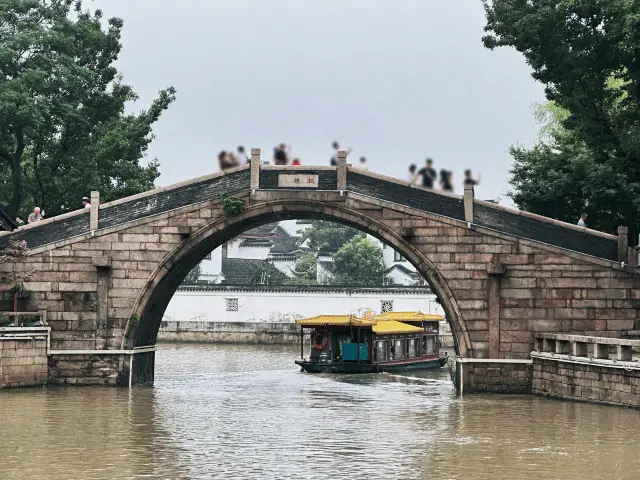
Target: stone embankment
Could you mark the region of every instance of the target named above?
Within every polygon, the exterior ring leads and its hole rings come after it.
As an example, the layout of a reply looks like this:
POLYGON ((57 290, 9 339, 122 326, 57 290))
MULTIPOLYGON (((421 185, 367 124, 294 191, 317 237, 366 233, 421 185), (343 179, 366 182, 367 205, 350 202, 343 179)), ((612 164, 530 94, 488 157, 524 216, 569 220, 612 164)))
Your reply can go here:
MULTIPOLYGON (((157 341, 172 342, 220 343, 290 344, 300 344, 300 329, 293 323, 243 322, 176 321, 165 321, 161 323, 157 341)), ((452 348, 454 344, 451 330, 446 322, 442 322, 440 327, 441 339, 441 347, 446 348, 452 348)))
POLYGON ((633 359, 633 350, 640 347, 640 340, 633 340, 558 334, 538 334, 536 338, 536 348, 531 354, 533 361, 532 390, 533 394, 579 401, 584 401, 639 408, 640 404, 640 362, 633 359))
POLYGON ((158 341, 175 342, 222 343, 230 343, 279 344, 300 344, 300 329, 293 323, 265 323, 231 322, 181 321, 163 321, 158 336, 158 341))
MULTIPOLYGON (((49 327, 45 326, 24 326, 25 323, 21 314, 2 312, 2 320, 6 319, 10 322, 2 322, 0 329, 0 388, 11 388, 31 386, 42 386, 48 382, 48 349, 49 327)), ((32 318, 33 313, 27 315, 32 318)))

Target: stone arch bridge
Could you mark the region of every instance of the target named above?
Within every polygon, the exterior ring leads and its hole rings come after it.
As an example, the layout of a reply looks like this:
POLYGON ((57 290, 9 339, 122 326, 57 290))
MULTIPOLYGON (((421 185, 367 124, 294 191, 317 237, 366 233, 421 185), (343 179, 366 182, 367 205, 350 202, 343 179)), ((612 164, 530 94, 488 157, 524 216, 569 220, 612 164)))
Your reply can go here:
POLYGON ((281 167, 260 165, 260 151, 254 148, 250 165, 192 180, 100 205, 97 192, 93 192, 92 210, 74 212, 0 234, 0 249, 13 240, 26 240, 32 254, 22 263, 0 265, 0 273, 36 269, 37 275, 24 286, 31 292, 25 308, 30 311, 46 311, 51 330, 50 383, 133 385, 153 381, 154 345, 165 308, 183 278, 208 252, 249 228, 281 219, 322 218, 351 225, 391 245, 418 269, 441 300, 454 334, 457 354, 471 364, 467 372, 480 389, 509 391, 521 389, 528 382, 526 368, 536 332, 576 332, 589 335, 620 337, 623 331, 639 328, 640 270, 629 262, 632 256, 624 227, 618 237, 507 208, 473 198, 473 189, 466 189, 463 196, 433 192, 398 180, 347 166, 345 155, 341 153, 337 167, 281 167), (222 198, 230 195, 243 201, 245 207, 239 215, 225 215, 222 198), (487 365, 500 364, 499 380, 487 378, 487 365))

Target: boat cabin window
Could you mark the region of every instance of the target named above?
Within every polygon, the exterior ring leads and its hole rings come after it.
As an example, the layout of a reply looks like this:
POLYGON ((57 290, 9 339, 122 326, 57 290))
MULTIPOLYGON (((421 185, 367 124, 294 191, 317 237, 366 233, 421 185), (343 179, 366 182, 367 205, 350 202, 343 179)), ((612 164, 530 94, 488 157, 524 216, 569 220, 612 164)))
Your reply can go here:
POLYGON ((393 340, 392 342, 390 359, 393 360, 397 360, 405 358, 404 351, 404 340, 393 340))
POLYGON ((419 339, 409 339, 408 341, 407 339, 408 347, 408 357, 410 358, 414 358, 419 356, 419 339))
POLYGON ((433 336, 423 336, 423 355, 430 355, 435 353, 435 337, 433 336))
POLYGON ((374 353, 375 357, 375 361, 388 361, 388 341, 377 341, 375 344, 375 351, 374 353))

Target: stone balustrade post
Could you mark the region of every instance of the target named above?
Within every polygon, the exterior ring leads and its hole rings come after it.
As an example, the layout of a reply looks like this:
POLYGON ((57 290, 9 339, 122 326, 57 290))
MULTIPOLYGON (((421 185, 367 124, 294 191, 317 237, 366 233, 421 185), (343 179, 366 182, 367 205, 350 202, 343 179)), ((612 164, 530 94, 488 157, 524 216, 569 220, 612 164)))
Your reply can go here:
POLYGON ((98 229, 99 213, 99 206, 100 202, 99 191, 91 191, 90 198, 90 231, 94 231, 98 229))
POLYGON ((112 260, 110 256, 101 256, 92 258, 92 265, 96 268, 97 272, 96 304, 95 347, 98 350, 107 348, 108 334, 108 310, 109 288, 109 281, 112 265, 112 260))
POLYGON ((337 157, 337 191, 343 191, 347 189, 347 165, 346 161, 347 157, 347 151, 339 151, 337 157))
POLYGON ((251 148, 250 173, 250 188, 252 191, 259 190, 260 184, 260 162, 261 150, 258 148, 251 148))
POLYGON ((500 358, 500 313, 501 281, 506 270, 505 266, 495 259, 492 263, 487 264, 487 271, 489 279, 488 312, 489 344, 489 358, 500 358))
POLYGON ((474 190, 473 185, 464 185, 464 209, 465 221, 469 223, 474 223, 474 190))
POLYGON ((617 258, 618 262, 629 262, 628 234, 628 227, 624 226, 619 226, 617 232, 617 258))

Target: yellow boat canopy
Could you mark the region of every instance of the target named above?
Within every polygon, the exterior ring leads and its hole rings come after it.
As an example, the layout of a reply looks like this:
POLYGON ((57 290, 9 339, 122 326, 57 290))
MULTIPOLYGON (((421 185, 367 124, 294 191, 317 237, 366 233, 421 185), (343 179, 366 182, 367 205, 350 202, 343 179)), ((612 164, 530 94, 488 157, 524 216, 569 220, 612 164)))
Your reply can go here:
POLYGON ((372 328, 373 332, 377 334, 394 334, 415 333, 424 332, 423 328, 415 326, 392 320, 378 320, 376 324, 372 328))
POLYGON ((372 319, 365 319, 351 315, 318 315, 320 316, 295 320, 297 325, 313 327, 318 326, 330 325, 333 326, 372 326, 376 324, 376 321, 372 319))
POLYGON ((394 312, 386 312, 386 313, 373 316, 372 318, 378 320, 410 321, 439 321, 444 320, 444 316, 433 314, 426 314, 419 311, 399 312, 392 311, 394 312))

